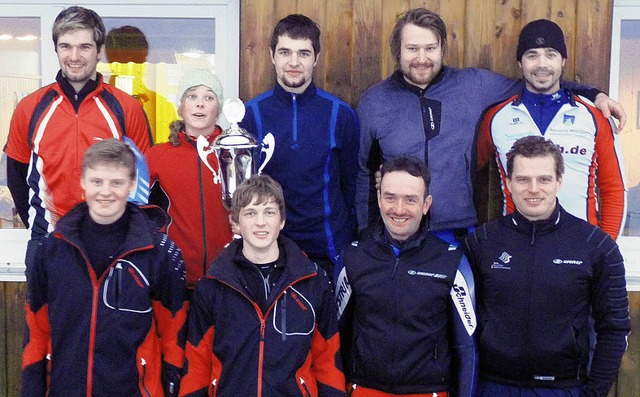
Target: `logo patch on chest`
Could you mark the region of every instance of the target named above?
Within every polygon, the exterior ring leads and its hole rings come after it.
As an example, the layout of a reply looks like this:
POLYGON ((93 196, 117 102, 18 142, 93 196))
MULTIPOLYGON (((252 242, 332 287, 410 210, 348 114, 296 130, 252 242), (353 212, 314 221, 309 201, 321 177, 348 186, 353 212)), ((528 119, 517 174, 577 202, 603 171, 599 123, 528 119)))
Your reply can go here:
POLYGON ((569 259, 559 259, 557 258, 552 260, 552 262, 557 265, 582 265, 583 263, 583 261, 581 260, 569 259))

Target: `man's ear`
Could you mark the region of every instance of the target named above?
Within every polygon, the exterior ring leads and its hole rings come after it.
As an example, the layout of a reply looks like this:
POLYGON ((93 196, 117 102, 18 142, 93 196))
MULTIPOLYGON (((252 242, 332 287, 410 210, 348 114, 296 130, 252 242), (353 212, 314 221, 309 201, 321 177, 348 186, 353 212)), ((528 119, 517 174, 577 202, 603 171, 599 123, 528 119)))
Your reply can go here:
POLYGON ((239 227, 238 223, 233 220, 232 215, 233 214, 229 214, 228 217, 229 222, 231 226, 231 230, 233 234, 240 235, 239 227))
POLYGON ((422 212, 423 214, 423 216, 427 214, 432 204, 432 196, 430 195, 428 195, 425 199, 422 212))

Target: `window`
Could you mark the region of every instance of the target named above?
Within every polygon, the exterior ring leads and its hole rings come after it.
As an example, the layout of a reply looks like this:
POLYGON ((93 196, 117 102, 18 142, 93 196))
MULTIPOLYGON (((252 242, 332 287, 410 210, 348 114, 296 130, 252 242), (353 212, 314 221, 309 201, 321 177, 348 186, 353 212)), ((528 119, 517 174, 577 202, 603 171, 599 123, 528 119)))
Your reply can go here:
POLYGON ((612 25, 610 96, 624 105, 628 118, 627 124, 620 136, 623 150, 628 191, 627 213, 624 234, 618 241, 624 256, 628 279, 633 281, 634 290, 639 290, 640 278, 640 225, 640 62, 640 4, 633 0, 615 0, 612 25))
MULTIPOLYGON (((40 87, 40 22, 39 18, 26 17, 0 18, 0 58, 4 60, 0 65, 0 141, 6 142, 9 130, 9 124, 14 109, 22 98, 40 87)), ((6 156, 3 152, 0 161, 0 228, 25 228, 17 215, 7 186, 6 163, 6 156)))
MULTIPOLYGON (((166 141, 168 137, 168 124, 176 118, 176 91, 183 69, 197 66, 210 68, 219 76, 227 99, 238 95, 239 55, 239 0, 194 0, 185 5, 169 0, 116 0, 106 3, 96 0, 85 0, 82 5, 95 11, 102 17, 109 35, 104 56, 97 68, 107 82, 114 84, 138 99, 148 115, 156 142, 166 141)), ((62 4, 53 0, 24 0, 19 4, 0 1, 0 57, 4 60, 0 64, 0 140, 6 144, 11 116, 19 100, 43 85, 54 81, 59 68, 51 37, 51 29, 54 19, 62 9, 75 3, 62 4)), ((6 158, 3 154, 0 160, 0 280, 13 280, 16 272, 22 277, 24 252, 28 235, 16 214, 6 183, 6 158)))
POLYGON ((98 71, 102 73, 105 80, 137 98, 147 114, 155 143, 168 141, 170 123, 176 119, 176 92, 183 70, 194 67, 201 67, 216 71, 215 41, 211 36, 215 29, 215 18, 114 18, 104 18, 107 35, 105 50, 105 62, 98 64, 98 71))

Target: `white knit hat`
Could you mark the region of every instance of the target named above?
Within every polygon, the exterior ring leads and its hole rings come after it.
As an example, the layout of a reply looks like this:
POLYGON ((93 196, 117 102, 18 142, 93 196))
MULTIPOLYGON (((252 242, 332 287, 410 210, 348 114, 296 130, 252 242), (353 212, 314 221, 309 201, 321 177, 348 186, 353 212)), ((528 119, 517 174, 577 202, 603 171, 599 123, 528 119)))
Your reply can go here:
POLYGON ((219 113, 224 102, 222 86, 217 76, 207 69, 187 69, 184 73, 178 87, 177 96, 179 107, 184 99, 186 93, 190 88, 199 86, 201 85, 210 88, 215 94, 217 98, 219 106, 219 113))

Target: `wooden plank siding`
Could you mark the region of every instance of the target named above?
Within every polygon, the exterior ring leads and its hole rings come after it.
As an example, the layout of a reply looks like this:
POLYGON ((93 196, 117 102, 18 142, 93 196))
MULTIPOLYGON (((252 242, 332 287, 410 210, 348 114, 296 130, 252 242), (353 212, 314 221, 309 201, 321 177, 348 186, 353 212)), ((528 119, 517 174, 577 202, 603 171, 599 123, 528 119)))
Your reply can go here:
POLYGON ((613 0, 422 0, 289 0, 276 2, 269 0, 241 0, 241 27, 240 97, 245 101, 271 88, 274 82, 274 72, 269 56, 269 42, 272 30, 279 19, 291 13, 304 13, 320 24, 322 49, 314 75, 314 80, 317 85, 335 94, 355 107, 362 92, 371 85, 385 78, 395 70, 395 63, 390 54, 389 37, 398 14, 412 7, 424 6, 440 13, 448 27, 448 51, 445 61, 448 65, 459 67, 484 67, 512 77, 520 77, 520 70, 515 59, 518 33, 525 24, 538 18, 550 18, 564 29, 568 53, 564 76, 565 79, 593 85, 603 90, 608 88, 611 21, 613 0))
POLYGON ((0 282, 0 397, 15 397, 20 396, 21 386, 21 361, 22 345, 25 322, 24 310, 26 287, 26 283, 10 282, 0 282))

